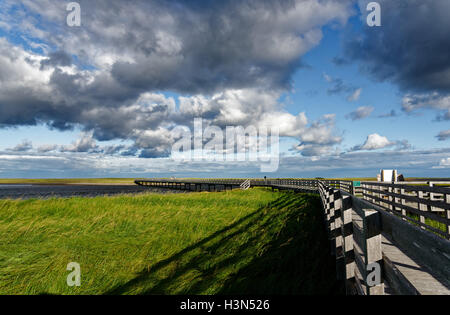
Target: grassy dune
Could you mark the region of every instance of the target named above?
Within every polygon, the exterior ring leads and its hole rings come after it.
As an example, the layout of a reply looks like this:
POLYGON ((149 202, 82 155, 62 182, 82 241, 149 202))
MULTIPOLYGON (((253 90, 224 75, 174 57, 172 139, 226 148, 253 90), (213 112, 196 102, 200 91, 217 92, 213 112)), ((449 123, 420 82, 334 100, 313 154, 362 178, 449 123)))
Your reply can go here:
POLYGON ((287 193, 274 193, 261 189, 219 193, 197 193, 182 195, 163 195, 153 194, 134 196, 15 201, 0 200, 0 294, 218 294, 227 293, 322 294, 339 293, 335 280, 335 263, 328 253, 328 243, 324 231, 318 196, 287 193), (68 287, 66 282, 68 262, 78 262, 81 267, 81 287, 68 287))

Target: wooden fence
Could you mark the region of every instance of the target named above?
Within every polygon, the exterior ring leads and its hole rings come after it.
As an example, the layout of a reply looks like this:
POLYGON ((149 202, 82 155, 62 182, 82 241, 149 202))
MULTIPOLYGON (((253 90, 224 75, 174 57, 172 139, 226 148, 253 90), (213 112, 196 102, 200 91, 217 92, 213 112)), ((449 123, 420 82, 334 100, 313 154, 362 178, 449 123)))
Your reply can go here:
POLYGON ((438 234, 445 238, 450 239, 450 189, 438 186, 434 187, 406 185, 404 184, 395 184, 372 182, 362 182, 362 191, 363 199, 377 205, 390 212, 408 221, 434 233, 438 234))
MULTIPOLYGON (((449 294, 450 282, 450 242, 444 239, 445 233, 433 233, 429 222, 420 224, 414 219, 405 214, 398 213, 402 211, 410 211, 416 214, 421 204, 425 204, 429 207, 436 207, 434 211, 448 209, 450 205, 446 196, 450 192, 448 188, 431 189, 423 186, 409 187, 370 182, 362 184, 363 199, 358 198, 344 191, 319 182, 319 191, 322 201, 325 221, 332 249, 332 253, 336 258, 336 270, 338 278, 345 281, 346 289, 348 294, 379 295, 388 292, 392 294, 422 294, 421 292, 449 294), (410 269, 416 268, 421 270, 411 272, 406 276, 398 271, 397 264, 403 264, 410 269), (414 207, 410 205, 405 208, 405 202, 398 201, 389 203, 389 198, 406 200, 420 204, 414 207), (421 195, 421 198, 409 199, 405 198, 407 192, 421 195), (411 258, 419 264, 415 266, 409 266, 410 262, 404 263, 405 258, 411 258), (395 191, 405 189, 398 196, 389 194, 390 190, 395 191), (382 187, 382 191, 376 190, 373 186, 382 187), (403 208, 396 209, 399 203, 403 208), (437 195, 430 197, 430 192, 437 195), (419 286, 429 286, 423 289, 419 286), (429 193, 426 196, 423 190, 429 193), (423 280, 425 274, 427 281, 423 280), (431 271, 431 276, 426 270, 431 271), (389 287, 387 291, 385 285, 389 287)), ((425 217, 430 218, 427 213, 419 213, 425 217)))
POLYGON ((319 192, 321 197, 324 210, 325 223, 331 243, 332 254, 336 257, 336 270, 338 279, 345 281, 346 290, 348 294, 375 295, 384 294, 384 287, 382 269, 381 231, 380 216, 378 212, 374 210, 358 208, 354 206, 351 196, 343 196, 341 191, 335 188, 328 186, 319 181, 319 192))

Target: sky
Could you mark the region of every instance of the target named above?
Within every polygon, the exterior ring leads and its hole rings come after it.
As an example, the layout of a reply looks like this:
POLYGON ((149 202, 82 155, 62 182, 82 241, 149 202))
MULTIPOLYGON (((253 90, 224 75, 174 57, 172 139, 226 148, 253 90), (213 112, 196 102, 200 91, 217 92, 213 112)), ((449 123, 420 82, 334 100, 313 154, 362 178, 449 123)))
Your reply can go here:
MULTIPOLYGON (((3 0, 0 4, 0 178, 131 177, 373 177, 382 169, 396 169, 407 177, 450 177, 450 2, 446 0, 379 0, 381 25, 370 27, 367 22, 369 0, 215 0, 189 1, 135 0, 131 1, 79 0, 80 26, 67 24, 74 11, 66 10, 70 0, 3 0), (215 126, 225 133, 226 127, 235 127, 278 130, 280 139, 278 164, 275 170, 263 171, 259 161, 181 160, 175 158, 172 147, 180 141, 179 127, 193 131, 195 118, 202 118, 204 128, 215 126)), ((217 157, 225 152, 219 149, 214 153, 217 157)))

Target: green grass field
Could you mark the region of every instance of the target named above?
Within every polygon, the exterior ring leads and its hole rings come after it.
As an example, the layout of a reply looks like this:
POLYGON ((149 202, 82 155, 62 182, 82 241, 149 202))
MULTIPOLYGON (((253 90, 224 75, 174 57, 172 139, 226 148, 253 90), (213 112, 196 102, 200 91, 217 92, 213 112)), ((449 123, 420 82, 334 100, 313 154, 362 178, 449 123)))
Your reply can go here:
POLYGON ((260 189, 217 193, 200 193, 168 195, 151 194, 132 196, 14 201, 0 199, 0 294, 264 294, 341 294, 335 279, 335 261, 329 254, 328 245, 318 196, 276 192, 260 189), (81 287, 67 287, 66 279, 70 272, 65 269, 70 261, 81 265, 81 287))

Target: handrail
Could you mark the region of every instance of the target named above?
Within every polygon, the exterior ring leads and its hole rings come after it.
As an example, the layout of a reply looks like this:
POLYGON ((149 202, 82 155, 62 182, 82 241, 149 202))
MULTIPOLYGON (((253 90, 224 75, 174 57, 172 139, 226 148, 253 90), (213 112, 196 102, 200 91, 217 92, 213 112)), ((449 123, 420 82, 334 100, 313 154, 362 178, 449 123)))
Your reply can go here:
POLYGON ((410 222, 450 240, 450 188, 422 186, 401 185, 389 183, 369 182, 362 182, 361 187, 363 199, 384 209, 410 222))
POLYGON ((379 213, 373 210, 355 207, 350 196, 343 196, 342 191, 319 181, 319 193, 321 197, 324 210, 325 221, 331 245, 332 253, 336 258, 337 273, 338 279, 345 281, 347 294, 374 295, 384 295, 384 276, 382 270, 381 229, 380 218, 379 213))
POLYGON ((243 182, 242 182, 240 186, 241 190, 248 190, 251 186, 251 181, 252 180, 248 179, 246 180, 243 182))

